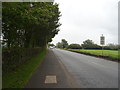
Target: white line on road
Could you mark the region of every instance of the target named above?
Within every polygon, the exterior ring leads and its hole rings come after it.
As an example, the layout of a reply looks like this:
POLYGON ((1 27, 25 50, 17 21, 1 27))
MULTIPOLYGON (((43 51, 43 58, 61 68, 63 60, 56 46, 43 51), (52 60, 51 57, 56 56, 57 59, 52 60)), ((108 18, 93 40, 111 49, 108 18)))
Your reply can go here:
POLYGON ((45 82, 46 84, 49 83, 57 83, 56 76, 46 76, 45 82))

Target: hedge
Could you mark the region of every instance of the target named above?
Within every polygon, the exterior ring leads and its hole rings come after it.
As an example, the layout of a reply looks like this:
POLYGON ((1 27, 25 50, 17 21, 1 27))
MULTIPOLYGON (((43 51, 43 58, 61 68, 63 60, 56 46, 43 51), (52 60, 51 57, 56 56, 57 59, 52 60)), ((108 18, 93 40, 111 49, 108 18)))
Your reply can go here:
POLYGON ((18 67, 25 62, 35 55, 39 53, 42 49, 43 48, 18 48, 14 49, 3 49, 2 52, 2 73, 4 74, 11 71, 16 70, 17 66, 18 67))

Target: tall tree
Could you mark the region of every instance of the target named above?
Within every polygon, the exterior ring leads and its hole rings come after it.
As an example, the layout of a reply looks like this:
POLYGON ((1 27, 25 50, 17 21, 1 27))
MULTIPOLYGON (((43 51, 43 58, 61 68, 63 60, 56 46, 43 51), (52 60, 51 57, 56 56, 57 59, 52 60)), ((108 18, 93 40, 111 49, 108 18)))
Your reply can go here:
POLYGON ((96 44, 94 44, 94 42, 92 40, 88 39, 84 41, 83 40, 82 48, 87 49, 101 49, 101 46, 100 46, 96 44))
POLYGON ((2 24, 2 29, 3 39, 4 43, 6 43, 8 48, 17 47, 36 47, 40 46, 41 47, 46 46, 47 43, 53 40, 52 39, 57 33, 58 35, 59 28, 57 28, 61 25, 59 22, 60 12, 58 6, 58 4, 53 4, 53 2, 33 2, 31 7, 29 2, 23 2, 25 3, 19 2, 3 2, 2 15, 3 13, 2 24))
POLYGON ((68 46, 68 42, 64 39, 62 39, 60 43, 59 41, 56 45, 56 47, 61 48, 67 48, 68 46))
POLYGON ((63 48, 67 48, 68 46, 68 42, 64 39, 62 39, 61 42, 63 46, 63 48))

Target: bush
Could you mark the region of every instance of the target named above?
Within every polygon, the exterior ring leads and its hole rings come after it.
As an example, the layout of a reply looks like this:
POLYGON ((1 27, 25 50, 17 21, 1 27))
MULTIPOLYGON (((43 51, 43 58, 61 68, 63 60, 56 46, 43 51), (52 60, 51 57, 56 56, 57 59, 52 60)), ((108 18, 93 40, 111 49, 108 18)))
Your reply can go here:
POLYGON ((2 52, 2 70, 3 74, 10 71, 15 70, 16 70, 17 67, 22 64, 28 60, 32 57, 40 52, 41 48, 17 48, 15 49, 9 49, 11 50, 7 49, 3 49, 2 52))
POLYGON ((70 44, 68 47, 68 49, 82 49, 82 47, 78 44, 70 44))

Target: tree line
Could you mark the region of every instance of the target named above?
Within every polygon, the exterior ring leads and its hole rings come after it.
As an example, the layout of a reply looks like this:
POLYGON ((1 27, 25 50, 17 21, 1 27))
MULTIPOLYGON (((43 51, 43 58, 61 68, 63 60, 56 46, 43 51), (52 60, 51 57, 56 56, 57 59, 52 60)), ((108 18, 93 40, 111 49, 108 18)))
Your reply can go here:
POLYGON ((53 2, 14 2, 3 2, 2 5, 2 37, 1 35, 2 39, 2 68, 3 74, 10 71, 14 70, 19 66, 22 64, 23 64, 34 56, 46 49, 47 44, 52 41, 52 39, 59 31, 59 26, 61 25, 59 22, 59 18, 61 15, 58 6, 58 4, 54 4, 53 2))
MULTIPOLYGON (((61 48, 72 49, 102 49, 102 46, 95 44, 92 40, 88 39, 82 42, 84 43, 80 45, 81 44, 71 43, 73 44, 68 44, 68 42, 64 39, 62 39, 60 43, 59 41, 56 45, 57 48, 61 48)), ((116 50, 120 49, 120 45, 110 44, 106 45, 103 47, 103 48, 107 50, 116 50)))
POLYGON ((58 6, 58 4, 53 4, 53 2, 36 2, 38 3, 32 2, 33 3, 27 2, 3 2, 2 15, 2 35, 3 39, 2 42, 3 46, 7 47, 8 48, 25 47, 23 48, 37 47, 41 47, 46 46, 48 42, 52 41, 52 38, 57 34, 59 30, 58 28, 61 24, 57 21, 59 21, 60 13, 58 6))

